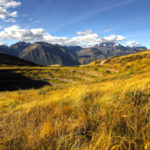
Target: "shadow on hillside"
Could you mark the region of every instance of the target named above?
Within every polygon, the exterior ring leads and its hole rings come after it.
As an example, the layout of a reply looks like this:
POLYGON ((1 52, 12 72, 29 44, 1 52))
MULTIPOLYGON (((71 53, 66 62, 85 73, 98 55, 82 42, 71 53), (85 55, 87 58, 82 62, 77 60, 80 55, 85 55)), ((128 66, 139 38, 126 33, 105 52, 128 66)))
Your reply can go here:
POLYGON ((28 77, 22 76, 24 75, 20 73, 16 73, 12 71, 14 70, 0 70, 0 91, 12 91, 22 89, 28 89, 32 88, 37 89, 42 87, 46 85, 51 85, 48 82, 39 80, 34 80, 28 77))

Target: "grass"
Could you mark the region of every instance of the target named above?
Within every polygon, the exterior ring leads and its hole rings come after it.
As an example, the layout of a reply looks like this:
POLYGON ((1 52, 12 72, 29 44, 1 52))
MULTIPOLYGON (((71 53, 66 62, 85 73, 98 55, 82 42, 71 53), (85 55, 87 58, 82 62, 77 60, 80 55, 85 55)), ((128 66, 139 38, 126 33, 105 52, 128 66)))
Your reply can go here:
POLYGON ((51 83, 53 86, 45 86, 39 89, 33 89, 13 91, 2 91, 0 94, 0 148, 3 150, 7 149, 18 150, 22 149, 29 150, 89 150, 150 150, 150 84, 150 72, 149 61, 150 51, 143 51, 143 52, 110 59, 101 65, 101 61, 94 62, 86 66, 76 67, 59 67, 55 66, 47 67, 14 67, 1 67, 2 70, 8 70, 12 69, 16 73, 21 73, 25 76, 30 77, 33 79, 41 79, 51 83), (55 82, 56 78, 59 82, 55 82))

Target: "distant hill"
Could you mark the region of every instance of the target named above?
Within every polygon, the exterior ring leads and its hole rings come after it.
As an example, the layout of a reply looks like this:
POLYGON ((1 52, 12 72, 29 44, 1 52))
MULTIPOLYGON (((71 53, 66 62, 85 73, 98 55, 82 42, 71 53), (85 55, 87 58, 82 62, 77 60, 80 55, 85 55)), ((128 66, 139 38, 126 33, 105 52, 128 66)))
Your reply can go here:
POLYGON ((4 53, 0 53, 0 66, 4 66, 2 65, 6 66, 4 65, 9 66, 39 66, 35 64, 35 63, 24 60, 14 56, 9 55, 4 53))
POLYGON ((43 42, 36 42, 36 43, 31 45, 20 52, 19 57, 24 59, 27 60, 34 62, 38 64, 47 65, 59 64, 63 66, 68 66, 79 65, 79 61, 78 63, 76 54, 73 53, 68 51, 68 50, 63 47, 59 45, 54 45, 43 42))

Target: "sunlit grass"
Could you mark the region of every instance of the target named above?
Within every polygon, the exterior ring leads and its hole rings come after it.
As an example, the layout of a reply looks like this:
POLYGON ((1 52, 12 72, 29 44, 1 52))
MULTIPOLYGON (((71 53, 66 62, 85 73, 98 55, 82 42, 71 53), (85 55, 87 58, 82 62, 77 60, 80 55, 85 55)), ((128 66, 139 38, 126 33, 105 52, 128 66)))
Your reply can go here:
MULTIPOLYGON (((80 67, 56 67, 39 68, 38 73, 51 72, 51 74, 56 73, 58 77, 64 74, 63 79, 68 79, 68 71, 71 75, 72 71, 74 76, 78 74, 78 78, 77 82, 59 83, 53 86, 47 86, 37 90, 33 89, 27 90, 22 90, 11 92, 0 92, 0 147, 2 150, 9 149, 29 149, 42 150, 40 149, 61 150, 150 150, 150 83, 150 69, 148 56, 139 60, 136 57, 129 62, 129 56, 125 64, 121 64, 122 57, 124 62, 126 57, 122 56, 115 60, 120 62, 102 64, 102 66, 97 64, 96 69, 93 64, 88 66, 80 67), (91 79, 83 83, 82 78, 86 79, 87 77, 91 79), (120 68, 116 68, 113 66, 123 66, 120 68)), ((149 54, 150 52, 142 52, 141 55, 149 54)), ((37 71, 30 67, 32 73, 37 71)), ((128 55, 131 57, 135 56, 136 54, 128 55)), ((19 69, 23 71, 24 67, 19 69)))

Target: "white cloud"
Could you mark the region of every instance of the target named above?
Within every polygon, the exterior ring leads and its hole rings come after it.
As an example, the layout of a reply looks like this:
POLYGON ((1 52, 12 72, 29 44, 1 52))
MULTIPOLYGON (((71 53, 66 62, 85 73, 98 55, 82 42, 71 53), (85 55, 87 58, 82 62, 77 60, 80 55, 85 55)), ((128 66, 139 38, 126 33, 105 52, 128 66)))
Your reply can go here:
POLYGON ((90 30, 89 30, 82 32, 77 32, 77 36, 71 38, 63 37, 59 37, 53 36, 47 32, 42 28, 36 29, 23 29, 16 25, 14 25, 9 27, 2 29, 4 30, 0 32, 0 40, 9 39, 14 39, 19 41, 34 42, 39 41, 43 41, 51 43, 57 43, 63 45, 86 45, 84 46, 90 45, 94 45, 99 43, 103 41, 101 40, 103 39, 99 38, 98 34, 94 33, 90 30))
POLYGON ((128 43, 127 41, 125 45, 128 46, 132 47, 135 46, 140 46, 141 44, 135 41, 128 41, 128 43))
POLYGON ((110 32, 114 29, 110 28, 112 29, 107 29, 103 31, 106 33, 110 32))
POLYGON ((8 45, 5 43, 0 41, 0 45, 8 45))
POLYGON ((16 11, 9 11, 9 8, 15 8, 19 6, 20 4, 21 6, 21 2, 18 2, 14 0, 0 0, 0 19, 5 20, 3 21, 8 22, 9 19, 9 22, 15 22, 13 18, 19 17, 18 16, 18 12, 16 11))
POLYGON ((93 34, 93 31, 91 30, 87 30, 83 31, 84 32, 80 31, 75 34, 80 35, 84 35, 93 34))
POLYGON ((98 34, 93 32, 92 30, 87 30, 82 32, 78 32, 76 33, 77 35, 71 38, 63 37, 59 37, 53 36, 47 32, 42 28, 34 29, 29 29, 21 28, 17 25, 14 25, 3 29, 0 33, 0 39, 1 41, 5 39, 15 40, 29 42, 33 42, 42 41, 50 43, 57 43, 61 45, 68 45, 68 46, 72 45, 72 46, 76 45, 85 46, 85 47, 90 46, 104 42, 111 41, 116 42, 124 40, 126 38, 120 35, 111 35, 107 37, 101 38, 100 38, 98 34))
POLYGON ((45 30, 41 28, 37 29, 25 29, 21 28, 17 25, 14 25, 9 27, 2 29, 4 30, 0 32, 0 40, 8 39, 12 40, 13 39, 20 41, 30 42, 43 41, 53 43, 59 43, 63 42, 68 38, 62 37, 55 37, 46 32, 45 30))
POLYGON ((11 13, 10 12, 9 16, 14 18, 18 16, 18 12, 16 11, 15 11, 11 13))
POLYGON ((16 20, 12 18, 8 18, 7 20, 4 20, 4 22, 11 22, 15 23, 16 21, 16 20))
POLYGON ((21 2, 19 2, 12 0, 0 0, 0 6, 1 6, 5 8, 11 8, 9 7, 14 8, 15 8, 20 5, 21 5, 21 2))
POLYGON ((120 35, 111 35, 107 37, 104 37, 103 40, 107 42, 107 41, 114 42, 122 41, 126 40, 126 38, 120 35))
POLYGON ((79 36, 76 36, 67 40, 68 41, 65 41, 64 45, 77 45, 90 46, 101 43, 102 41, 102 39, 98 36, 99 35, 95 33, 94 34, 92 30, 87 30, 83 32, 77 32, 77 35, 79 36))

